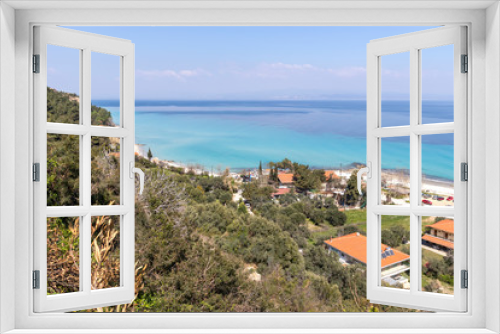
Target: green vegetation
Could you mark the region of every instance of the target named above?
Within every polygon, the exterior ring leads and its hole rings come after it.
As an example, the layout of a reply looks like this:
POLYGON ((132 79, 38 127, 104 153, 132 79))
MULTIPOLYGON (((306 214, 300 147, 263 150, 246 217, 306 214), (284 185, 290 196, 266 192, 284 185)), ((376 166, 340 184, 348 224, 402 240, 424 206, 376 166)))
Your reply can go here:
POLYGON ((326 182, 325 170, 321 169, 310 169, 308 165, 301 164, 294 162, 292 162, 286 158, 280 162, 273 162, 267 163, 271 171, 270 176, 270 180, 277 182, 279 170, 285 170, 293 174, 293 178, 295 186, 299 192, 305 192, 305 191, 318 189, 321 187, 321 183, 326 182))
MULTIPOLYGON (((136 157, 136 165, 146 171, 145 192, 136 198, 136 297, 132 304, 97 309, 92 311, 179 312, 334 312, 409 311, 399 308, 371 304, 366 298, 365 268, 360 265, 342 266, 335 254, 331 254, 324 248, 323 239, 315 236, 325 227, 332 230, 357 231, 362 220, 359 212, 345 214, 340 212, 332 199, 317 196, 312 199, 301 194, 293 193, 282 197, 279 202, 271 199, 272 188, 253 182, 242 187, 244 197, 250 201, 253 213, 248 212, 243 202, 237 203, 232 200, 233 194, 239 187, 226 171, 221 177, 187 174, 180 169, 164 168, 141 157, 136 157)), ((59 293, 78 290, 78 220, 58 219, 50 222, 48 237, 48 275, 54 279, 49 293, 59 293)), ((48 197, 53 205, 75 205, 78 201, 78 150, 73 149, 78 141, 69 136, 49 139, 52 155, 49 164, 48 197)), ((119 203, 119 144, 108 138, 100 138, 93 141, 93 166, 99 171, 92 175, 92 203, 106 204, 119 203)), ((119 235, 112 217, 98 217, 93 225, 92 280, 99 287, 116 284, 116 274, 119 269, 117 258, 119 235)), ((49 89, 50 121, 78 120, 78 102, 76 96, 49 89)), ((285 160, 269 167, 273 170, 291 168, 304 188, 316 186, 325 174, 285 160)), ((103 125, 111 125, 110 115, 105 109, 92 107, 92 119, 103 125)))

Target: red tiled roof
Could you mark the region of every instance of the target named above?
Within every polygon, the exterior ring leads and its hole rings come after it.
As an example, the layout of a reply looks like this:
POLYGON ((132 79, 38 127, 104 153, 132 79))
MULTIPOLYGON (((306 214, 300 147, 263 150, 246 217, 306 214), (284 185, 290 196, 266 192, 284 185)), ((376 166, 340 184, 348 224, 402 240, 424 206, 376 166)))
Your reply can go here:
POLYGON ((445 247, 449 249, 454 249, 454 243, 441 238, 436 237, 426 234, 422 237, 422 241, 423 240, 445 247))
POLYGON ((274 196, 277 195, 281 195, 285 194, 290 193, 291 189, 289 188, 281 188, 277 189, 272 195, 274 196))
POLYGON ((333 179, 337 179, 340 177, 334 172, 336 171, 330 170, 325 170, 325 176, 327 180, 331 177, 333 179))
MULTIPOLYGON (((366 265, 367 257, 367 238, 359 233, 353 233, 344 236, 330 239, 324 241, 325 243, 342 252, 362 263, 366 265)), ((381 267, 384 268, 390 265, 408 260, 409 260, 410 256, 398 250, 391 248, 394 252, 394 255, 388 256, 381 261, 381 267)), ((385 251, 388 246, 381 243, 381 252, 385 251)))
POLYGON ((454 233, 454 220, 450 219, 445 219, 431 225, 428 225, 426 226, 434 229, 439 230, 450 233, 454 233))
POLYGON ((291 173, 282 173, 284 174, 279 174, 278 176, 280 183, 292 183, 293 181, 293 174, 291 173))

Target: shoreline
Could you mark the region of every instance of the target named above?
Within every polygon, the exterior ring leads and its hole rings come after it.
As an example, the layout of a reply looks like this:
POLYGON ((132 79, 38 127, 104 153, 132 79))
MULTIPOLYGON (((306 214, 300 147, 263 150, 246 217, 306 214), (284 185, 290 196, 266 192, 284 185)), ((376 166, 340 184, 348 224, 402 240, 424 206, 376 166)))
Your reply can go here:
MULTIPOLYGON (((227 168, 220 168, 216 171, 205 169, 202 164, 186 164, 172 160, 166 160, 155 157, 150 160, 158 164, 174 168, 182 168, 186 174, 191 171, 197 175, 201 175, 205 174, 209 176, 218 177, 222 176, 227 168)), ((454 192, 454 186, 453 181, 438 177, 423 175, 422 180, 422 192, 433 193, 443 195, 453 196, 454 192)), ((389 188, 394 188, 399 187, 403 189, 409 189, 410 181, 408 171, 404 171, 396 169, 383 169, 381 173, 381 177, 386 183, 389 188)), ((332 170, 347 183, 353 171, 366 165, 359 163, 350 163, 348 168, 311 168, 314 169, 319 169, 332 170)), ((229 168, 229 175, 234 178, 239 178, 241 172, 246 171, 253 176, 258 176, 258 167, 252 168, 229 168)), ((137 155, 147 159, 146 154, 142 154, 136 150, 137 155)), ((264 168, 264 176, 266 173, 266 168, 264 168)))

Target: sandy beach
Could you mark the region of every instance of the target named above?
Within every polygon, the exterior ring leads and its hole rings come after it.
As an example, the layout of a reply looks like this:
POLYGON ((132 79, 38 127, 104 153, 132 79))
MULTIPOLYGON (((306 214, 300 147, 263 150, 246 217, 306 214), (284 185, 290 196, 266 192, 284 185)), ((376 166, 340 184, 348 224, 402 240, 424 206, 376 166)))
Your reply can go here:
MULTIPOLYGON (((392 202, 397 205, 403 205, 408 204, 410 184, 410 177, 407 170, 398 170, 384 169, 381 173, 382 187, 383 189, 382 200, 386 200, 386 194, 393 192, 401 195, 391 197, 403 197, 401 198, 391 198, 392 202)), ((454 195, 454 186, 452 181, 424 176, 422 178, 422 184, 421 189, 422 193, 441 196, 445 199, 440 201, 431 197, 426 199, 430 201, 433 206, 448 206, 453 205, 453 200, 447 201, 449 197, 454 195)), ((197 175, 221 176, 225 170, 213 171, 203 168, 201 164, 193 165, 188 165, 178 162, 169 160, 165 160, 155 157, 150 160, 157 164, 173 168, 183 168, 185 173, 191 172, 197 175)), ((331 168, 343 181, 345 185, 356 168, 342 169, 338 169, 331 168)), ((257 179, 258 173, 257 168, 249 169, 244 170, 248 173, 257 179)), ((235 179, 240 179, 241 171, 232 171, 228 174, 235 179)), ((144 150, 136 150, 136 154, 145 158, 144 150)), ((362 178, 366 183, 366 175, 362 178)))

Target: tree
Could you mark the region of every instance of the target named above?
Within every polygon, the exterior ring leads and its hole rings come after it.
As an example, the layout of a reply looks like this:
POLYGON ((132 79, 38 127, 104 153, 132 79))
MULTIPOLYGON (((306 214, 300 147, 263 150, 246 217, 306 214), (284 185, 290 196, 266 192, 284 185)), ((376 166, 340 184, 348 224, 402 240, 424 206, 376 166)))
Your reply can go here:
POLYGON ((344 225, 346 221, 346 217, 344 213, 339 211, 338 211, 337 207, 333 207, 325 210, 324 217, 325 215, 325 219, 330 225, 335 226, 340 226, 344 225))
POLYGON ((149 149, 147 154, 148 160, 150 160, 151 162, 151 160, 153 156, 153 155, 150 148, 149 149))
POLYGON ((404 243, 408 241, 410 236, 410 232, 403 227, 405 226, 398 225, 394 225, 388 230, 384 230, 383 229, 381 238, 383 243, 391 247, 397 247, 404 243))
POLYGON ((232 196, 230 192, 225 191, 220 195, 219 200, 223 205, 227 205, 232 200, 232 196))
POLYGON ((316 170, 311 170, 308 165, 299 164, 295 162, 293 165, 295 184, 297 188, 305 190, 317 189, 320 188, 322 181, 323 183, 326 179, 324 174, 324 170, 320 169, 316 170))
POLYGON ((240 214, 247 214, 248 212, 246 207, 244 203, 242 201, 238 206, 237 212, 240 214))
POLYGON ((259 177, 262 177, 263 173, 262 165, 262 161, 260 161, 259 166, 259 177))
POLYGON ((352 205, 356 204, 359 198, 359 194, 357 188, 357 176, 358 170, 354 170, 356 171, 353 171, 348 181, 346 190, 345 191, 344 196, 344 200, 348 205, 352 205))
POLYGON ((313 222, 315 225, 319 225, 323 222, 325 218, 325 214, 324 210, 323 210, 316 208, 312 210, 312 211, 310 214, 310 218, 313 222))

